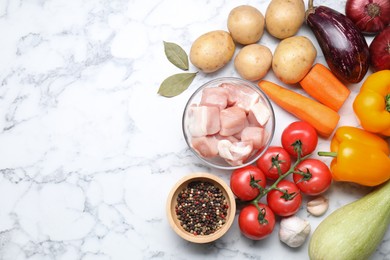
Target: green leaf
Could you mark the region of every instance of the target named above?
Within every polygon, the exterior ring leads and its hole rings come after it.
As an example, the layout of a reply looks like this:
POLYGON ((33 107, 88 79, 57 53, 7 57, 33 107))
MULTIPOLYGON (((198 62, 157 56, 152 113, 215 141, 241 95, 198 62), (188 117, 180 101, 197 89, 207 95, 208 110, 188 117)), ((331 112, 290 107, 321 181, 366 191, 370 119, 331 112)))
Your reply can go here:
POLYGON ((177 67, 183 70, 187 70, 189 69, 189 65, 188 56, 184 50, 178 45, 174 43, 170 42, 165 42, 164 40, 164 48, 165 54, 169 61, 177 67))
POLYGON ((180 94, 189 87, 195 77, 197 73, 197 72, 193 73, 183 73, 175 74, 165 79, 160 86, 158 93, 159 94, 166 97, 172 97, 176 96, 180 94))

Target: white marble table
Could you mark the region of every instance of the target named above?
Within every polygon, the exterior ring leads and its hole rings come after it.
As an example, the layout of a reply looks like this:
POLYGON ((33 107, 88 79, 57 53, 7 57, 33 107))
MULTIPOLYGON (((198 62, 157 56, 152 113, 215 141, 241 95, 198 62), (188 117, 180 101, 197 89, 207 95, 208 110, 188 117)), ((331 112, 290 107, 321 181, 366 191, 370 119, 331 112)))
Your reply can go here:
MULTIPOLYGON (((200 84, 220 76, 238 76, 231 63, 220 71, 207 75, 199 73, 188 90, 175 98, 164 98, 157 94, 160 83, 167 77, 180 71, 165 58, 162 41, 176 42, 188 52, 194 39, 207 31, 226 28, 227 16, 231 9, 242 4, 252 4, 264 13, 269 1, 220 0, 208 1, 164 0, 160 1, 122 0, 81 1, 57 0, 44 1, 2 0, 0 7, 0 130, 0 259, 9 260, 32 259, 81 259, 85 260, 138 259, 307 259, 307 242, 299 249, 292 249, 279 242, 276 232, 266 240, 255 242, 245 238, 240 234, 236 220, 226 235, 215 243, 204 245, 191 244, 183 240, 172 231, 167 221, 165 209, 166 198, 172 186, 184 175, 198 171, 209 171, 228 181, 230 172, 206 168, 187 148, 181 132, 181 117, 185 102, 200 84)), ((329 212, 366 194, 368 190, 354 185, 335 183, 326 195, 331 199, 329 212)), ((358 125, 351 108, 353 98, 360 86, 351 84, 352 95, 341 111, 340 125, 358 125)), ((296 118, 275 106, 277 127, 273 144, 280 144, 280 131, 296 118)), ((372 259, 390 259, 390 231, 372 259)), ((311 32, 304 25, 298 34, 310 37, 319 51, 317 61, 324 63, 321 51, 311 32)), ((329 1, 315 1, 316 5, 326 5, 342 11, 345 1, 329 1)), ((266 33, 259 42, 274 50, 278 41, 266 33)), ((323 218, 310 217, 302 206, 299 215, 308 219, 314 229, 323 218)), ((321 138, 318 149, 327 149, 329 141, 321 138)), ((266 79, 277 80, 270 72, 266 79)))

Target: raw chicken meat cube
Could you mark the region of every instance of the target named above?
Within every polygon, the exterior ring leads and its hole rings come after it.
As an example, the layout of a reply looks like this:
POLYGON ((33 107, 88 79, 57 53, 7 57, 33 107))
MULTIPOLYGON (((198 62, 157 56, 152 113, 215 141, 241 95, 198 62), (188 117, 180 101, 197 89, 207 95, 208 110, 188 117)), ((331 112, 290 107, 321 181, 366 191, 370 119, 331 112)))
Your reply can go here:
POLYGON ((229 94, 229 91, 224 88, 214 87, 212 88, 207 88, 202 91, 202 95, 200 103, 200 105, 211 106, 216 106, 220 108, 221 110, 227 107, 228 98, 229 94))
POLYGON ((218 154, 218 146, 217 148, 218 143, 218 139, 214 136, 204 136, 200 137, 196 137, 192 138, 191 143, 191 144, 195 151, 203 157, 207 158, 211 158, 217 156, 218 154))
POLYGON ((265 133, 265 129, 261 127, 250 126, 244 128, 241 133, 241 141, 248 141, 252 142, 254 150, 255 149, 261 149, 263 146, 266 139, 265 133))
POLYGON ((232 105, 237 106, 243 109, 247 113, 249 112, 251 107, 256 103, 259 101, 260 95, 254 90, 247 87, 228 83, 223 83, 220 87, 227 89, 229 93, 228 101, 228 105, 232 105))
POLYGON ((238 107, 234 106, 233 107, 229 107, 225 109, 220 112, 220 129, 219 134, 223 136, 230 136, 235 134, 239 132, 245 127, 246 119, 246 114, 244 110, 238 107))
POLYGON ((218 133, 220 129, 220 111, 218 107, 200 106, 190 106, 188 114, 188 127, 190 134, 194 137, 198 137, 202 136, 211 135, 218 133))
POLYGON ((260 100, 250 108, 250 112, 248 114, 248 120, 251 122, 255 121, 253 119, 254 117, 256 120, 260 125, 261 126, 265 126, 271 116, 271 113, 267 106, 261 101, 260 100))

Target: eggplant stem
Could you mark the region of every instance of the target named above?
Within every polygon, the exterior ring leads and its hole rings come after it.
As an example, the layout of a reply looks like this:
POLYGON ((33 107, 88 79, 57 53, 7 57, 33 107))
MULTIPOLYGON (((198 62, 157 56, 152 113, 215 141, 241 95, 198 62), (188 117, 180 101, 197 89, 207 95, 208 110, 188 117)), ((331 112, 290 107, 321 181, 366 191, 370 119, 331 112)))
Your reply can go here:
POLYGON ((315 10, 315 9, 313 5, 314 5, 313 2, 313 0, 309 0, 308 3, 308 8, 305 13, 305 18, 306 22, 308 20, 308 16, 316 11, 315 10))
POLYGON ((309 0, 308 3, 308 10, 314 9, 313 8, 313 1, 315 0, 309 0))

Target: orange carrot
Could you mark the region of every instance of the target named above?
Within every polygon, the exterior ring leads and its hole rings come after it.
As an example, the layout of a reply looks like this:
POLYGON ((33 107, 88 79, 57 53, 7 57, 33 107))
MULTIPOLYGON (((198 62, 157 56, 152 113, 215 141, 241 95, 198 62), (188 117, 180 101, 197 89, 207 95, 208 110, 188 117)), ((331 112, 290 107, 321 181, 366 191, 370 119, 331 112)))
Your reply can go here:
POLYGON ((259 88, 264 91, 272 101, 288 112, 294 115, 299 119, 307 122, 313 126, 317 130, 318 134, 324 137, 329 137, 337 126, 340 118, 339 114, 335 111, 315 100, 278 85, 269 81, 263 80, 258 83, 259 88))
POLYGON ((320 63, 316 63, 306 75, 300 82, 300 84, 305 91, 311 96, 315 99, 334 110, 337 112, 341 107, 350 94, 350 90, 326 67, 320 63))

